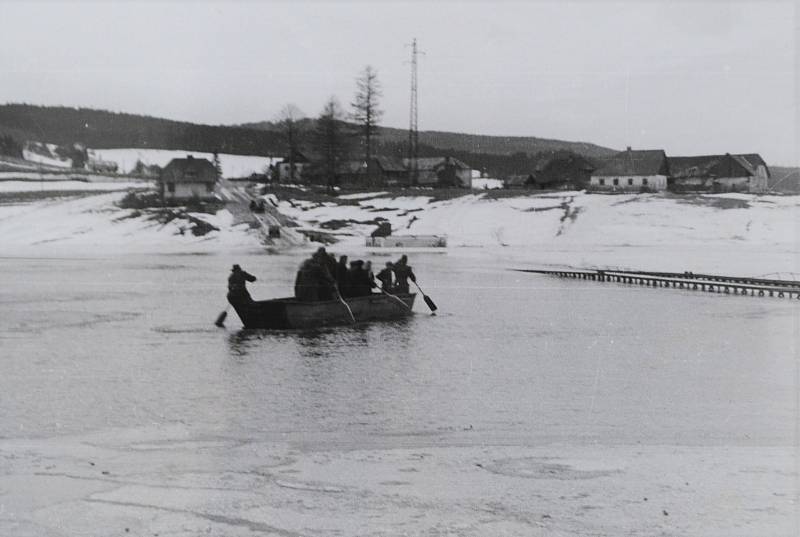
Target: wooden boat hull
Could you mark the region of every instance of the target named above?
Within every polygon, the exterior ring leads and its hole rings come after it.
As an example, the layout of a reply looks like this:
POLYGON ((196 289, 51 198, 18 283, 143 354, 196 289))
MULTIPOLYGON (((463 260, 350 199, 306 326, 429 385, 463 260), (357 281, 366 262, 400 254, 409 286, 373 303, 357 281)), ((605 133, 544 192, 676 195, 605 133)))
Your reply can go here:
MULTIPOLYGON (((270 300, 246 302, 230 301, 246 329, 300 329, 353 324, 353 320, 344 304, 338 300, 311 302, 302 302, 290 297, 270 300)), ((365 322, 397 319, 411 315, 416 294, 411 293, 390 296, 379 294, 345 299, 356 322, 365 322)))

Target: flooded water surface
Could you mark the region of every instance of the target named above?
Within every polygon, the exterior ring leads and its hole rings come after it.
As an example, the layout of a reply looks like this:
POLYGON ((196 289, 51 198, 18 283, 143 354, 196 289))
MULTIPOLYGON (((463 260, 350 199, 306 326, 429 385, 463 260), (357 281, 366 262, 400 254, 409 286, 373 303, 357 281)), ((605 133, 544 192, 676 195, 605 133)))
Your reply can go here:
POLYGON ((797 528, 796 467, 798 369, 796 347, 798 305, 788 300, 719 295, 557 279, 512 271, 505 262, 420 254, 411 259, 423 288, 440 307, 433 317, 419 296, 412 319, 313 331, 245 331, 232 309, 222 330, 212 325, 225 306, 226 277, 233 261, 260 278, 249 289, 256 299, 289 295, 300 256, 242 256, 162 255, 85 259, 0 259, 0 352, 4 368, 0 381, 0 453, 4 456, 2 492, 10 499, 0 511, 0 526, 19 535, 108 535, 133 525, 143 535, 166 530, 185 536, 208 530, 215 534, 351 535, 376 534, 528 535, 546 531, 587 534, 745 535, 771 528, 773 535, 789 535, 797 528), (52 500, 42 500, 42 489, 60 490, 52 500), (22 479, 39 484, 19 488, 22 479))

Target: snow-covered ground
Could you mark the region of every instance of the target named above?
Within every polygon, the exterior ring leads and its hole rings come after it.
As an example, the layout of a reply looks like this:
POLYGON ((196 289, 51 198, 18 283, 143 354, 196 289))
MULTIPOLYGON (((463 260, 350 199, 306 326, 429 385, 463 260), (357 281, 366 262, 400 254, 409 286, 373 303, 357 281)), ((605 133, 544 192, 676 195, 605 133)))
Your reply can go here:
MULTIPOLYGON (((26 148, 27 149, 23 149, 23 158, 28 161, 44 165, 62 168, 72 168, 72 159, 60 158, 56 156, 50 157, 41 154, 30 150, 26 148)), ((47 149, 55 156, 55 150, 57 146, 54 144, 46 144, 47 149)))
MULTIPOLYGON (((68 199, 50 199, 28 203, 0 205, 0 230, 4 255, 41 255, 70 254, 83 255, 140 252, 208 252, 234 248, 254 248, 260 245, 258 235, 249 233, 247 224, 234 225, 231 213, 224 209, 215 214, 189 213, 193 217, 219 228, 202 236, 194 236, 190 231, 191 223, 186 220, 176 219, 164 224, 139 211, 119 208, 114 204, 124 196, 122 191, 68 199)), ((95 185, 82 183, 83 188, 95 185)))
POLYGON ((391 222, 394 234, 443 234, 448 236, 448 253, 468 253, 504 256, 529 263, 646 268, 665 270, 735 270, 754 275, 773 271, 798 272, 797 239, 800 228, 800 197, 728 194, 682 197, 666 195, 595 195, 582 192, 565 192, 494 199, 481 194, 468 195, 444 201, 435 201, 429 196, 382 197, 359 200, 358 205, 282 201, 278 210, 310 229, 328 231, 321 224, 334 220, 357 221, 332 232, 342 240, 340 247, 358 248, 375 228, 375 219, 384 218, 391 222))
POLYGON ((487 190, 492 189, 501 189, 504 187, 504 183, 501 179, 483 178, 477 177, 479 178, 472 178, 471 183, 471 189, 483 189, 487 190))
POLYGON ((103 182, 107 183, 114 182, 131 183, 131 177, 122 176, 110 174, 106 175, 77 171, 57 172, 35 171, 27 172, 14 171, 10 172, 0 172, 0 181, 31 181, 58 182, 62 181, 103 182))
POLYGON ((48 180, 43 182, 35 181, 0 181, 0 193, 52 191, 115 191, 133 189, 146 189, 155 187, 153 182, 116 181, 112 182, 91 182, 68 180, 48 180))
MULTIPOLYGON (((382 192, 373 197, 349 196, 345 203, 281 199, 277 210, 298 222, 304 230, 331 233, 339 240, 332 250, 360 254, 365 252, 365 240, 381 218, 390 221, 395 235, 447 235, 449 255, 505 258, 511 266, 572 266, 646 269, 650 270, 710 272, 756 276, 778 274, 791 278, 800 271, 797 239, 800 233, 800 197, 734 194, 681 197, 666 195, 591 195, 579 191, 493 199, 483 194, 472 194, 441 201, 427 195, 395 197, 382 192), (336 225, 322 226, 334 220, 336 225)), ((0 204, 0 234, 5 252, 49 253, 53 248, 112 251, 178 251, 260 247, 259 236, 244 225, 233 226, 233 218, 227 210, 197 217, 220 229, 198 238, 186 232, 188 222, 179 220, 163 225, 113 205, 124 195, 123 191, 74 199, 48 199, 20 205, 0 204)), ((142 185, 63 182, 47 184, 46 190, 118 190, 142 185)), ((40 191, 44 187, 38 183, 0 182, 0 192, 40 191)))
MULTIPOLYGON (((129 173, 139 161, 147 165, 157 165, 162 167, 169 163, 173 158, 184 158, 188 155, 213 161, 213 154, 198 151, 151 149, 121 148, 117 149, 90 149, 90 155, 102 160, 114 162, 118 164, 121 173, 129 173)), ((223 177, 228 178, 248 177, 254 173, 263 174, 271 164, 281 159, 268 157, 219 153, 219 156, 223 177)))

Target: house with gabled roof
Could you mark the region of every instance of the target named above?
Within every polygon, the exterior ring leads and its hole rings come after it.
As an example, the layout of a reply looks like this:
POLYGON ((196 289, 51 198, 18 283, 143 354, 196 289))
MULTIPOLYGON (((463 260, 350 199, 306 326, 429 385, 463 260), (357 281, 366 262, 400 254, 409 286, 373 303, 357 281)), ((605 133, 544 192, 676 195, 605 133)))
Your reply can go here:
MULTIPOLYGON (((453 186, 470 188, 472 179, 472 168, 462 161, 458 159, 448 156, 442 157, 425 157, 416 159, 417 169, 417 184, 421 186, 440 186, 444 187, 453 186)), ((403 161, 405 166, 410 166, 410 159, 406 158, 403 161)))
POLYGON ((667 157, 663 150, 633 150, 629 147, 624 151, 620 152, 613 156, 602 160, 597 169, 591 172, 588 190, 614 192, 664 191, 668 186, 669 169, 667 157))
POLYGON ((757 154, 740 154, 734 155, 727 153, 723 155, 685 156, 669 157, 668 162, 671 175, 671 189, 678 192, 691 191, 722 192, 738 191, 743 192, 763 192, 767 190, 770 173, 765 161, 757 154))
POLYGON ((284 183, 293 181, 299 183, 303 181, 303 175, 304 169, 308 168, 314 159, 312 155, 307 154, 307 152, 296 151, 293 151, 276 164, 277 180, 284 183))
POLYGON ((164 201, 183 201, 195 198, 203 200, 215 198, 214 191, 218 177, 217 171, 209 160, 201 158, 195 158, 190 154, 185 158, 175 158, 170 161, 161 172, 159 182, 161 196, 164 201))

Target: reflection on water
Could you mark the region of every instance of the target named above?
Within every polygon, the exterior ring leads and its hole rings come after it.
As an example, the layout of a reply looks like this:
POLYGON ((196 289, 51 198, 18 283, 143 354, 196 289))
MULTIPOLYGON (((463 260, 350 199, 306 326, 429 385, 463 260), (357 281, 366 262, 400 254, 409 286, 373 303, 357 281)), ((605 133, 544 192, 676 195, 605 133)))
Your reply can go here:
POLYGON ((334 348, 350 347, 357 349, 382 344, 381 337, 391 332, 395 336, 391 338, 391 343, 402 350, 409 340, 408 331, 412 329, 415 316, 379 323, 360 323, 350 326, 326 327, 314 329, 290 330, 236 329, 229 332, 227 339, 232 355, 244 356, 252 349, 260 349, 265 345, 288 341, 294 342, 300 356, 325 356, 334 348))
MULTIPOLYGON (((5 366, 0 385, 4 415, 0 422, 0 435, 51 434, 176 421, 204 430, 224 430, 233 436, 255 436, 273 431, 333 431, 339 434, 422 435, 440 431, 474 431, 474 439, 522 436, 533 442, 562 439, 615 442, 677 442, 784 441, 793 434, 794 302, 626 287, 511 273, 491 262, 457 260, 444 256, 416 256, 415 270, 440 309, 434 317, 420 300, 414 316, 391 322, 299 331, 244 330, 233 312, 224 330, 212 326, 224 300, 229 259, 202 256, 133 256, 89 263, 74 260, 5 260, 0 270, 4 282, 4 312, 0 319, 0 349, 5 366)), ((279 296, 291 287, 297 257, 253 255, 236 259, 262 278, 250 290, 257 299, 279 296)))

